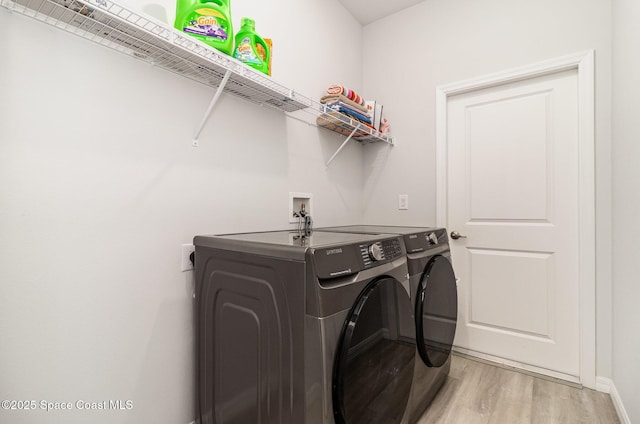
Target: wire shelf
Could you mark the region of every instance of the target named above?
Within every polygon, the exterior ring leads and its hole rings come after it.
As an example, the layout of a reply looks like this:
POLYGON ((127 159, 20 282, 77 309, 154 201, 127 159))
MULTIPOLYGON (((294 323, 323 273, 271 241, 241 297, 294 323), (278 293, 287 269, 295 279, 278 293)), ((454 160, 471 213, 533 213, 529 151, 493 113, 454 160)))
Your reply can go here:
POLYGON ((353 138, 362 143, 383 142, 393 145, 393 138, 378 131, 374 128, 356 120, 351 118, 347 115, 336 111, 325 105, 320 103, 319 109, 320 113, 316 119, 317 125, 344 135, 349 135, 356 129, 355 133, 353 133, 353 138))
POLYGON ((0 0, 0 5, 10 10, 43 22, 99 44, 148 62, 177 74, 212 87, 220 87, 226 73, 231 74, 223 86, 223 91, 251 102, 286 112, 290 117, 292 112, 301 111, 311 117, 308 122, 348 136, 360 142, 367 143, 380 141, 393 144, 393 140, 377 131, 342 114, 330 110, 324 105, 280 84, 269 77, 201 42, 167 25, 136 13, 110 0, 0 0))
POLYGON ((232 73, 224 91, 254 103, 263 104, 288 112, 310 107, 312 103, 310 99, 295 92, 278 83, 271 78, 173 28, 140 15, 108 0, 90 0, 83 2, 76 0, 2 0, 2 5, 9 9, 119 51, 147 61, 175 73, 210 86, 217 87, 228 70, 232 73))

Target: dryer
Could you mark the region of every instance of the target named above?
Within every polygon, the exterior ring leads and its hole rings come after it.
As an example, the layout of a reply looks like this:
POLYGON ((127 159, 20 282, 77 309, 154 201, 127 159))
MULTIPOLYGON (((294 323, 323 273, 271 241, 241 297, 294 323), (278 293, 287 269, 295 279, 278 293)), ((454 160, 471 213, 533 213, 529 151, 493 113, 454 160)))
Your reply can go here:
POLYGON ((296 231, 267 232, 195 237, 196 286, 195 290, 197 389, 197 417, 200 424, 241 424, 252 423, 275 424, 398 424, 405 421, 414 380, 415 363, 420 362, 413 337, 407 337, 407 322, 413 323, 406 254, 402 237, 392 234, 365 235, 340 232, 316 232, 305 238, 296 231))
POLYGON ((348 226, 320 228, 316 231, 359 233, 372 235, 381 234, 396 234, 401 236, 407 255, 412 306, 415 323, 415 341, 420 360, 415 362, 414 379, 405 422, 416 423, 444 383, 450 369, 450 358, 457 322, 457 288, 455 275, 452 267, 450 250, 446 228, 361 225, 348 226))

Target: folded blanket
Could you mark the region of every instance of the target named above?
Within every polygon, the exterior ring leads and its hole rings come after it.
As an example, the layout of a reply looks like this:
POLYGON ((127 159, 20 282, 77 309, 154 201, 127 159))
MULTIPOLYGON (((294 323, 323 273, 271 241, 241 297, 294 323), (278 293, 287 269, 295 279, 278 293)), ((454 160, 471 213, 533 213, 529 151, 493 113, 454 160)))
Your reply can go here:
POLYGON ((351 106, 356 109, 366 113, 370 111, 364 106, 354 102, 343 95, 327 95, 323 96, 320 100, 321 103, 327 103, 336 101, 340 101, 351 106))
POLYGON ((370 111, 363 111, 359 108, 354 107, 350 104, 338 100, 336 101, 331 101, 324 104, 328 107, 335 107, 340 106, 348 109, 372 119, 372 115, 371 115, 370 111))
POLYGON ((340 112, 345 114, 362 122, 367 124, 372 125, 372 121, 370 117, 366 114, 357 111, 339 102, 336 102, 332 104, 327 104, 332 110, 340 112))
POLYGON ((364 98, 354 91, 345 87, 341 85, 331 85, 327 90, 327 94, 339 95, 341 94, 358 104, 364 105, 364 98))

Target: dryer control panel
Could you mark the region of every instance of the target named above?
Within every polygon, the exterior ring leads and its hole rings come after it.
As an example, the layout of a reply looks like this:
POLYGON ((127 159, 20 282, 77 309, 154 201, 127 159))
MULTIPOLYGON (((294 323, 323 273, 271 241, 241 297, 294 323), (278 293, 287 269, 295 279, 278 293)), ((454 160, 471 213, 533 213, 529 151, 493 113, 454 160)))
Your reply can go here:
POLYGON ((446 229, 435 229, 435 230, 406 235, 404 236, 404 240, 407 252, 408 253, 413 253, 425 251, 434 248, 434 247, 448 243, 446 229))
POLYGON ((370 243, 364 243, 320 249, 316 249, 313 253, 317 276, 322 279, 333 278, 353 274, 391 261, 403 255, 402 243, 399 237, 381 240, 370 243))

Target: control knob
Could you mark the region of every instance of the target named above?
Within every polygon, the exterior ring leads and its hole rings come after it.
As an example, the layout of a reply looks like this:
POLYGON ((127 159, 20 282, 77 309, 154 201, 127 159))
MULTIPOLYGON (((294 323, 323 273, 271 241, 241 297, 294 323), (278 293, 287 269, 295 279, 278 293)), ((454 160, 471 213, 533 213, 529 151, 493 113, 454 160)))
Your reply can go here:
POLYGON ((384 259, 384 256, 382 248, 379 244, 376 243, 369 246, 368 251, 370 258, 374 261, 379 261, 384 259))

